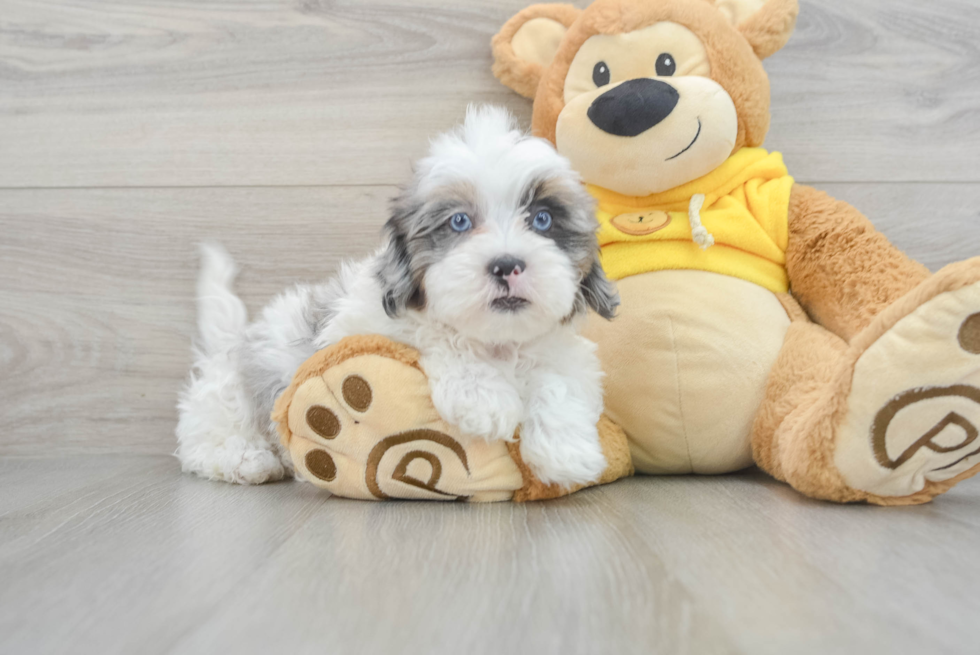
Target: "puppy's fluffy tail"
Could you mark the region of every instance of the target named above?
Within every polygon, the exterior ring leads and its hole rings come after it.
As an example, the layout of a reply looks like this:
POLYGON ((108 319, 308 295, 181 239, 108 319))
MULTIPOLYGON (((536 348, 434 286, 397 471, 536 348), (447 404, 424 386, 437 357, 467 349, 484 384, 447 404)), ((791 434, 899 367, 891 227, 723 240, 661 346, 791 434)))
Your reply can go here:
POLYGON ((231 288, 237 271, 233 260, 219 244, 201 245, 202 267, 197 287, 199 339, 195 347, 195 359, 188 382, 178 398, 179 420, 175 430, 178 442, 176 454, 184 470, 208 478, 243 484, 256 484, 284 477, 284 467, 271 446, 256 425, 251 395, 242 379, 235 347, 244 342, 247 319, 246 308, 231 288))
POLYGON ((200 245, 202 260, 202 268, 197 285, 198 324, 201 342, 197 345, 203 354, 210 355, 227 350, 240 341, 247 323, 247 313, 244 305, 234 292, 232 286, 238 270, 230 255, 220 244, 209 243, 200 245))

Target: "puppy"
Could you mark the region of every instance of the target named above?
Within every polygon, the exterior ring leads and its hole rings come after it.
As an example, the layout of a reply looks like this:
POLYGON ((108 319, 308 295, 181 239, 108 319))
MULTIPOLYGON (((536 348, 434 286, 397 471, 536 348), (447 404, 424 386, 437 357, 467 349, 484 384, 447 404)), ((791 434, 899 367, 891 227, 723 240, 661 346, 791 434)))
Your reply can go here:
POLYGON ((322 285, 294 287, 271 302, 256 321, 248 325, 244 306, 230 289, 236 270, 228 255, 217 246, 204 247, 204 264, 198 286, 200 342, 190 380, 180 397, 177 454, 184 470, 210 478, 245 484, 280 479, 293 468, 280 444, 270 417, 275 398, 285 389, 299 365, 315 352, 349 335, 379 334, 419 349, 437 412, 472 438, 511 440, 519 426, 521 456, 543 482, 570 485, 596 480, 607 466, 595 427, 602 410, 602 375, 593 344, 578 335, 576 326, 589 307, 609 319, 620 301, 599 265, 593 202, 567 161, 547 142, 518 132, 510 115, 497 107, 470 108, 463 126, 434 140, 429 155, 417 164, 414 180, 393 203, 393 213, 385 228, 388 243, 372 257, 344 265, 338 277, 322 285))

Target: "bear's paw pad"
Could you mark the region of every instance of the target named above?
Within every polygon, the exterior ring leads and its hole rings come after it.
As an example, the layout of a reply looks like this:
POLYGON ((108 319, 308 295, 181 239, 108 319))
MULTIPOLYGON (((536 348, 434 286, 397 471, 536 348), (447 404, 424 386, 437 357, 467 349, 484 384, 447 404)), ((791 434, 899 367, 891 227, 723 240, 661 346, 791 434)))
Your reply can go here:
POLYGON ((932 298, 898 322, 867 349, 858 359, 844 421, 835 451, 835 463, 846 481, 851 487, 884 497, 904 497, 919 493, 930 483, 944 483, 970 475, 980 464, 980 282, 932 298))
POLYGON ((301 367, 290 386, 277 403, 275 418, 299 476, 339 496, 372 500, 405 499, 489 501, 511 499, 524 482, 504 443, 470 439, 442 420, 431 402, 428 380, 418 365, 416 351, 377 337, 352 337, 317 353, 301 367))

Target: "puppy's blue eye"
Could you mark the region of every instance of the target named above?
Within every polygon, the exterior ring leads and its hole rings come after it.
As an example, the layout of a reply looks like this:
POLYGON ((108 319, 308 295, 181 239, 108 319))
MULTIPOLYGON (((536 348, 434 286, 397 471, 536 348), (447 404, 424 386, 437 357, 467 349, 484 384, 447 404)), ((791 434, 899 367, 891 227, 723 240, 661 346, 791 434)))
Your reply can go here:
POLYGON ((452 216, 450 220, 450 225, 453 230, 457 232, 464 232, 470 230, 472 227, 472 222, 469 216, 464 213, 457 213, 452 216))
POLYGON ((536 214, 532 222, 533 228, 539 231, 548 231, 552 225, 553 221, 551 213, 547 211, 543 210, 536 214))

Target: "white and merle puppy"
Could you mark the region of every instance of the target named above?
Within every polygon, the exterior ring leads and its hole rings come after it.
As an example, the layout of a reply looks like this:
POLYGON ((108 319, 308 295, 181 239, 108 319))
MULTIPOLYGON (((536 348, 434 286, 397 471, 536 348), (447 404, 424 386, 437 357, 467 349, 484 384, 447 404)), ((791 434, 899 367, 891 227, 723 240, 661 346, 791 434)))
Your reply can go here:
POLYGON ((388 244, 370 258, 345 265, 338 277, 322 285, 296 287, 272 301, 249 326, 243 305, 230 288, 236 269, 227 254, 218 247, 204 248, 205 261, 198 287, 201 340, 190 382, 180 397, 177 454, 185 471, 237 483, 260 483, 281 478, 292 467, 269 418, 275 398, 286 388, 298 366, 316 351, 350 335, 379 334, 419 349, 436 409, 444 419, 475 438, 511 440, 519 426, 521 455, 542 481, 570 485, 596 480, 607 466, 595 428, 603 407, 601 372, 594 345, 579 335, 576 326, 588 307, 611 319, 619 298, 599 265, 593 203, 567 161, 546 141, 522 134, 504 109, 485 107, 468 111, 464 125, 432 142, 430 154, 417 165, 413 183, 394 201, 393 214, 386 226, 388 244))

